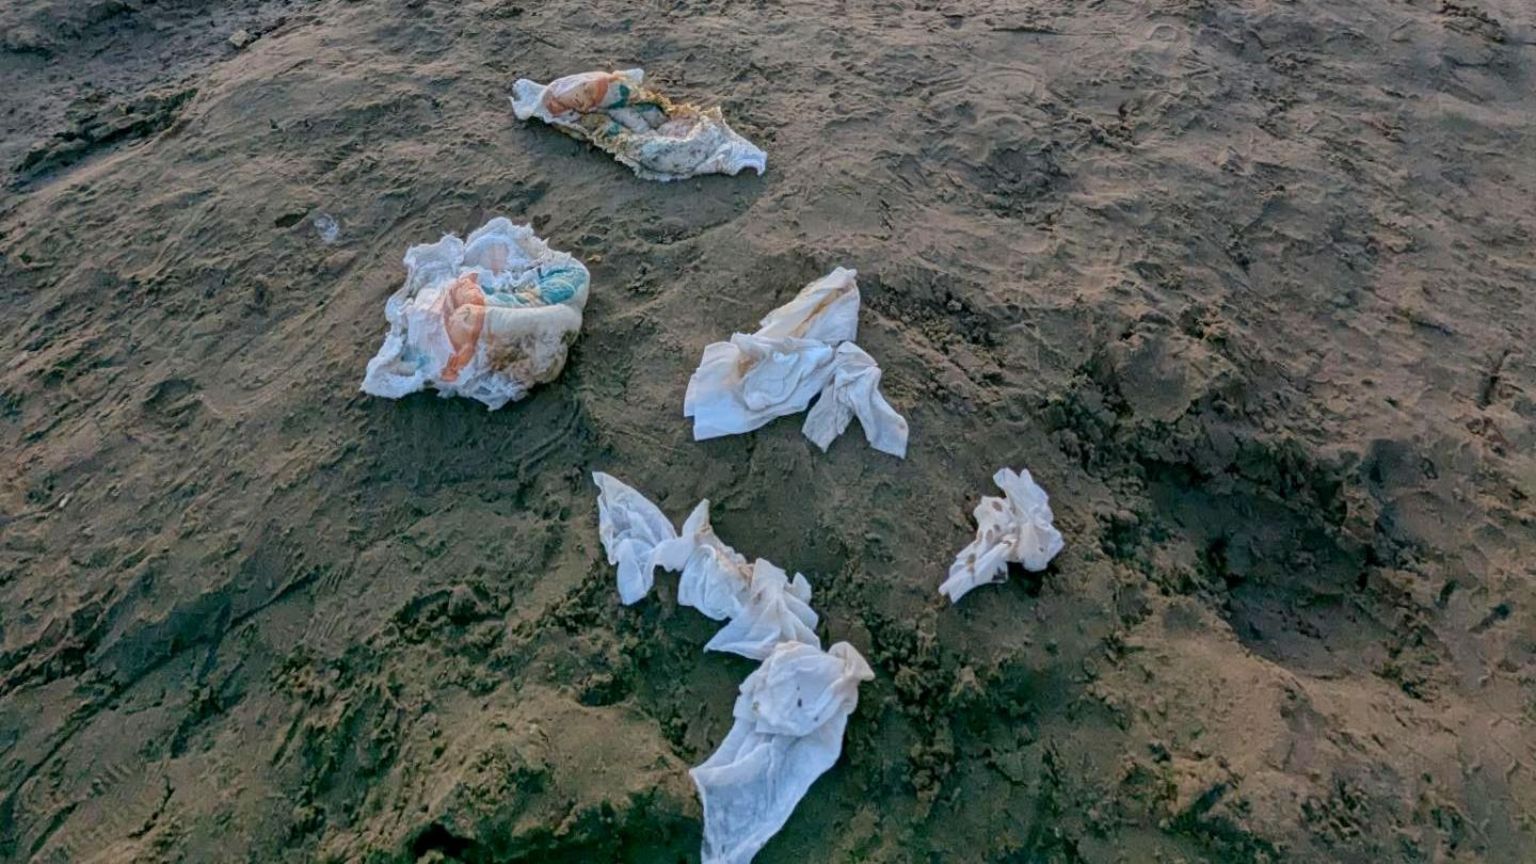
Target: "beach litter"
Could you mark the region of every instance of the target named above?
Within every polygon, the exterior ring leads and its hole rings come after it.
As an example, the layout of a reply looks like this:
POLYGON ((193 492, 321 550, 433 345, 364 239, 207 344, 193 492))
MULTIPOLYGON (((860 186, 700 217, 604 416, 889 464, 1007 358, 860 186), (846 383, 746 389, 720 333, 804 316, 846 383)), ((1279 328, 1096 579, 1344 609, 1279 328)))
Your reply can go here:
POLYGON ((809 606, 811 588, 804 576, 797 573, 791 581, 784 570, 759 557, 754 563, 744 589, 746 596, 739 609, 705 646, 706 650, 735 653, 748 658, 762 660, 781 644, 794 643, 820 647, 820 641, 814 630, 818 621, 816 613, 809 606))
POLYGON ((515 82, 511 99, 514 114, 522 121, 536 118, 577 139, 592 143, 645 179, 667 182, 705 174, 721 173, 733 175, 750 168, 761 176, 766 166, 766 154, 728 126, 718 107, 705 110, 690 104, 678 104, 643 84, 644 72, 641 68, 611 72, 597 71, 568 75, 546 85, 524 78, 515 82))
POLYGON ((631 605, 647 596, 654 584, 654 572, 657 567, 669 570, 680 570, 692 550, 679 536, 677 530, 656 505, 635 489, 605 473, 593 472, 593 479, 599 490, 599 535, 610 564, 617 566, 617 585, 621 603, 631 605))
POLYGON ((707 761, 689 771, 700 794, 704 815, 703 864, 746 864, 784 825, 813 782, 835 764, 840 755, 847 719, 857 706, 859 682, 873 680, 873 672, 860 653, 844 641, 825 651, 806 643, 782 642, 741 685, 733 710, 734 724, 729 734, 707 761))
POLYGON ((746 864, 782 828, 813 782, 839 759, 847 718, 857 706, 858 684, 874 678, 872 669, 854 647, 842 641, 824 652, 815 631, 817 616, 810 607, 811 587, 800 573, 790 579, 784 570, 761 558, 749 565, 746 558, 719 540, 709 523, 709 500, 700 502, 678 532, 657 506, 638 491, 605 473, 593 472, 598 489, 599 535, 610 563, 618 566, 620 598, 627 605, 642 599, 654 584, 654 569, 681 570, 679 604, 693 606, 712 619, 729 621, 705 646, 706 650, 727 651, 763 662, 739 687, 732 730, 711 757, 690 771, 704 808, 703 864, 746 864))
POLYGON ((858 418, 869 444, 879 451, 905 457, 908 429, 906 421, 885 399, 878 389, 883 372, 872 357, 852 342, 844 342, 838 346, 832 361, 833 377, 827 388, 807 414, 802 432, 825 453, 831 443, 846 430, 853 418, 858 418))
POLYGON ((533 386, 553 380, 563 371, 568 349, 579 333, 590 280, 587 269, 570 254, 553 250, 530 229, 498 216, 462 240, 450 233, 434 244, 413 246, 403 259, 408 273, 404 285, 386 301, 385 316, 390 326, 380 350, 368 364, 361 390, 373 395, 396 399, 432 386, 442 396, 463 396, 481 401, 493 410, 525 396, 533 386))
POLYGON ((1062 535, 1054 526, 1048 495, 1033 479, 1028 469, 1017 472, 1005 467, 994 475, 994 483, 1004 491, 1004 497, 983 496, 974 511, 977 528, 976 538, 958 554, 939 590, 954 602, 979 585, 1005 581, 1008 563, 1019 563, 1032 572, 1042 571, 1064 546, 1062 535))
POLYGON ((779 644, 790 641, 821 646, 814 630, 819 620, 810 606, 811 586, 801 573, 790 577, 783 570, 763 558, 749 564, 746 558, 719 540, 709 523, 709 501, 704 499, 688 517, 680 534, 653 503, 632 487, 603 472, 594 472, 593 479, 599 489, 599 535, 610 563, 616 566, 620 602, 629 606, 644 598, 653 587, 656 568, 680 573, 678 604, 692 607, 713 620, 729 622, 705 645, 706 650, 725 651, 760 661, 779 644))
POLYGON ((323 245, 334 245, 340 238, 340 226, 337 220, 329 214, 321 212, 314 215, 311 220, 317 234, 323 245))
POLYGON ((767 314, 754 334, 735 333, 728 341, 709 344, 687 386, 683 415, 693 419, 695 441, 752 431, 781 416, 803 412, 817 396, 821 398, 805 420, 801 431, 824 452, 856 416, 871 447, 904 458, 908 439, 908 424, 879 391, 881 369, 871 356, 855 345, 860 301, 855 270, 840 267, 806 286, 793 300, 767 314))

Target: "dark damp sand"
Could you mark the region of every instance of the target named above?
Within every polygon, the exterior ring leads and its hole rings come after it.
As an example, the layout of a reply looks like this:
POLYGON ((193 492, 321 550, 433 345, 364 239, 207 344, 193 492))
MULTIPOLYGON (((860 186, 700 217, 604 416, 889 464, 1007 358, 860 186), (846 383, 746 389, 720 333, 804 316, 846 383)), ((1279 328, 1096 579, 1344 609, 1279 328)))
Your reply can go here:
POLYGON ((597 542, 591 469, 610 470, 680 517, 707 495, 724 539, 811 578, 826 640, 849 639, 875 665, 837 767, 818 782, 759 862, 1512 862, 1536 860, 1536 46, 1536 12, 1525 0, 1094 3, 354 2, 211 4, 177 0, 9 0, 0 9, 0 591, 0 859, 11 861, 694 861, 701 816, 685 772, 721 741, 746 660, 701 653, 712 623, 675 605, 670 578, 648 602, 621 609, 597 542), (406 248, 502 214, 527 221, 590 265, 594 279, 585 332, 562 379, 496 414, 465 400, 365 398, 356 391, 406 248), (913 424, 910 459, 886 458, 851 433, 822 456, 787 418, 753 435, 693 444, 679 406, 698 354, 836 265, 858 267, 865 300, 861 344, 884 364, 886 392, 913 424), (770 152, 768 175, 655 185, 548 128, 515 123, 505 98, 514 78, 640 64, 674 97, 722 104, 734 125, 770 152), (952 610, 935 593, 993 471, 1027 465, 1051 493, 1069 547, 1047 573, 976 591, 952 610), (321 213, 340 223, 332 246, 315 229, 321 213))

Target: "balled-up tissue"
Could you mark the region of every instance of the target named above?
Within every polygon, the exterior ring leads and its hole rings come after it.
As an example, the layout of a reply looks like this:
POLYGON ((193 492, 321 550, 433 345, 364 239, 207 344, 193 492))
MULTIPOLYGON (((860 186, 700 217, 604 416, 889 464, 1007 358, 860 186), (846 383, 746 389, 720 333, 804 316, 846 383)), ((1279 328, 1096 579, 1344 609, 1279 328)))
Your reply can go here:
POLYGON ((811 587, 803 575, 796 573, 793 578, 764 558, 749 565, 746 558, 718 539, 709 523, 709 501, 702 501, 685 522, 682 533, 677 532, 656 505, 634 489, 604 473, 594 471, 593 478, 599 489, 599 533, 610 563, 617 566, 620 601, 628 606, 644 598, 653 586, 655 568, 682 572, 678 594, 679 604, 694 607, 713 620, 729 621, 706 646, 706 650, 727 651, 761 661, 781 642, 792 641, 821 646, 814 629, 819 619, 810 607, 811 587))
POLYGON ((756 334, 734 334, 729 341, 706 345, 701 363, 689 381, 684 400, 684 416, 693 419, 695 441, 753 431, 776 418, 804 411, 819 394, 820 400, 807 417, 802 432, 823 450, 857 417, 870 444, 881 451, 904 458, 908 439, 908 425, 878 391, 881 371, 874 359, 855 344, 860 298, 854 269, 840 268, 806 286, 794 299, 765 316, 756 334))
POLYGON ((643 84, 644 70, 633 69, 611 72, 597 71, 568 75, 545 85, 524 78, 514 82, 512 102, 515 115, 521 120, 538 119, 575 138, 592 143, 635 171, 640 178, 666 182, 711 173, 734 175, 748 168, 762 175, 766 165, 766 154, 728 126, 718 107, 705 110, 689 104, 678 104, 643 84))
POLYGON ((398 398, 431 386, 444 396, 460 395, 479 400, 493 410, 524 396, 534 385, 554 380, 564 368, 568 349, 579 334, 589 287, 589 271, 571 255, 553 250, 530 229, 498 216, 463 240, 450 233, 434 244, 413 246, 403 258, 407 271, 406 283, 386 301, 385 314, 389 327, 382 347, 368 364, 361 390, 375 396, 398 398))
POLYGON ((1063 537, 1053 524, 1053 517, 1047 493, 1034 482, 1028 469, 1017 473, 1006 467, 994 474, 994 481, 1004 492, 1004 498, 983 496, 973 513, 978 526, 976 538, 958 554, 939 590, 954 603, 978 585, 1005 581, 1008 562, 1019 562, 1029 571, 1042 571, 1064 546, 1063 537))
POLYGON ((742 684, 733 710, 734 726, 715 754, 689 772, 698 788, 704 811, 703 864, 748 864, 759 850, 783 827, 799 802, 817 778, 835 764, 840 754, 847 719, 857 706, 859 682, 873 680, 873 669, 849 643, 839 642, 825 652, 808 644, 784 641, 742 684))

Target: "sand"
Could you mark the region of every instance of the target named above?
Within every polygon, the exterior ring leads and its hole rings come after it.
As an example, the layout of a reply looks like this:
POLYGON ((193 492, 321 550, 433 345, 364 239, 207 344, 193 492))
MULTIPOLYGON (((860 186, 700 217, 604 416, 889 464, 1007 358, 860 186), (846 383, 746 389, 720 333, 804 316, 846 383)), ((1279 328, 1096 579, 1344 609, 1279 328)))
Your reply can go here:
POLYGON ((615 473, 678 517, 707 496, 724 539, 811 578, 826 640, 850 640, 873 664, 839 764, 818 782, 759 862, 1514 862, 1536 858, 1536 14, 1526 0, 1053 2, 266 2, 8 0, 0 15, 0 778, 0 859, 11 861, 696 861, 701 815, 686 773, 719 743, 748 660, 700 652, 713 624, 676 604, 671 578, 644 604, 621 608, 597 540, 592 469, 615 473), (472 229, 494 214, 529 222, 593 271, 585 330, 561 379, 502 411, 424 394, 393 403, 357 392, 409 245, 472 229), (681 413, 682 390, 705 344, 743 328, 838 264, 858 268, 865 301, 860 344, 883 363, 885 393, 912 423, 907 461, 872 453, 854 430, 821 455, 788 417, 754 434, 694 444, 681 413), (733 127, 769 151, 768 174, 658 185, 544 126, 516 123, 506 99, 513 79, 636 65, 674 97, 722 106, 733 127), (952 609, 935 592, 994 471, 1026 466, 1049 491, 1068 547, 1046 572, 979 589, 952 609))

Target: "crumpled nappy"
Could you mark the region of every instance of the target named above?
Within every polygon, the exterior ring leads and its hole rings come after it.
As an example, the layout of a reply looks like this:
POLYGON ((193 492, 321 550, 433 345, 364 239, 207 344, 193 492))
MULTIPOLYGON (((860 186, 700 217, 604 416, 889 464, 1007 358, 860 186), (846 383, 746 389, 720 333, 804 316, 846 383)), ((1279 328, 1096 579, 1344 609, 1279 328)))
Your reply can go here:
POLYGON ((870 444, 885 453, 905 457, 909 425, 878 391, 881 371, 874 359, 855 344, 860 299, 854 270, 840 267, 805 287, 794 299, 765 316, 756 334, 734 334, 729 341, 707 345, 699 366, 690 379, 684 399, 684 416, 693 419, 695 441, 752 431, 779 417, 804 411, 819 394, 821 398, 806 420, 802 432, 824 450, 857 416, 870 444))
POLYGON ((390 328, 376 356, 369 361, 361 390, 372 395, 396 399, 431 386, 444 396, 460 395, 479 400, 493 410, 524 396, 534 385, 554 380, 564 368, 568 349, 580 331, 590 278, 587 269, 571 255, 553 250, 530 229, 498 216, 471 234, 466 242, 451 234, 434 244, 413 246, 403 258, 407 271, 406 283, 386 301, 385 314, 390 328))
POLYGON ((835 764, 840 754, 847 718, 857 707, 859 682, 873 680, 873 670, 849 643, 839 642, 826 651, 799 642, 784 642, 775 647, 759 668, 742 683, 733 709, 734 727, 714 754, 690 772, 701 797, 704 815, 703 864, 746 864, 782 828, 799 802, 817 778, 835 764))
POLYGON ((519 120, 537 118, 580 140, 588 141, 634 170, 640 178, 666 182, 709 173, 736 174, 747 168, 763 174, 767 155, 729 127, 718 108, 704 110, 692 105, 674 103, 658 92, 643 86, 643 69, 631 69, 612 72, 596 71, 569 75, 544 85, 524 78, 515 82, 511 102, 519 120))
POLYGON ((939 590, 954 602, 979 585, 1006 580, 1007 563, 1019 562, 1029 571, 1041 572, 1064 547, 1063 537, 1054 526, 1048 495, 1033 480, 1028 469, 1018 473, 1004 467, 994 475, 994 481, 1004 492, 1005 498, 983 496, 973 513, 978 526, 976 538, 958 554, 939 590))

